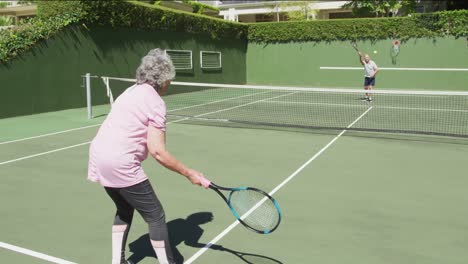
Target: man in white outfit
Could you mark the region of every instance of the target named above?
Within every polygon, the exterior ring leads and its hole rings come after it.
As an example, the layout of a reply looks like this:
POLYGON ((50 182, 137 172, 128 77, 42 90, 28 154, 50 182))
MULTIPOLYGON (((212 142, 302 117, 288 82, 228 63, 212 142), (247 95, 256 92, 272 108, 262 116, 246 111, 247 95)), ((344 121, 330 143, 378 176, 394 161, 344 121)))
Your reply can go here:
MULTIPOLYGON (((379 70, 375 62, 371 60, 369 55, 367 54, 366 53, 363 60, 362 54, 359 50, 359 53, 358 51, 360 63, 364 66, 365 73, 364 88, 366 90, 372 91, 372 90, 375 85, 375 77, 379 70)), ((365 97, 363 100, 370 102, 374 99, 372 99, 372 95, 370 92, 366 92, 365 97)))

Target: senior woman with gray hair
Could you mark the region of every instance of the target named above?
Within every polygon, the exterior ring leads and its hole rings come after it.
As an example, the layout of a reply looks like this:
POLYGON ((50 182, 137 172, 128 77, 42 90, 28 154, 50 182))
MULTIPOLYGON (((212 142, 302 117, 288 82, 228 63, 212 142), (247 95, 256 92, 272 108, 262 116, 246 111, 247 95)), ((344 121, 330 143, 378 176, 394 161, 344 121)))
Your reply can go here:
POLYGON ((125 259, 125 245, 135 209, 139 212, 149 227, 149 235, 151 243, 160 263, 164 264, 175 263, 173 257, 169 243, 168 234, 164 211, 140 163, 147 158, 148 152, 163 166, 188 178, 191 183, 207 188, 210 182, 199 172, 189 168, 180 162, 167 151, 165 146, 166 106, 161 96, 165 94, 175 74, 174 67, 170 58, 161 49, 153 49, 143 58, 136 72, 136 83, 120 95, 114 103, 111 111, 101 126, 96 136, 91 143, 89 156, 88 179, 102 185, 115 204, 117 209, 112 228, 112 264, 128 263, 125 259))

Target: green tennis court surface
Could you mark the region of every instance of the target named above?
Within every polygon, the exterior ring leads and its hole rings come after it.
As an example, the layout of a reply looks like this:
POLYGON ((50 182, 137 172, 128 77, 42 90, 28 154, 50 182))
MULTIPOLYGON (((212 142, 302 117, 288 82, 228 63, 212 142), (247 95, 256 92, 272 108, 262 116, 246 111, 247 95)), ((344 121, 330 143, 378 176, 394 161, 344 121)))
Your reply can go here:
MULTIPOLYGON (((468 257, 468 219, 467 168, 468 140, 459 138, 331 130, 291 130, 275 128, 238 127, 186 124, 177 117, 168 126, 168 147, 180 160, 203 172, 212 180, 226 186, 251 185, 269 191, 281 186, 274 195, 283 209, 284 219, 278 230, 268 235, 258 235, 240 226, 228 230, 234 219, 224 203, 214 192, 193 186, 182 177, 164 169, 150 158, 143 165, 164 206, 174 246, 187 263, 387 263, 464 263, 468 257), (204 251, 198 251, 211 241, 215 245, 204 251)), ((59 259, 54 263, 110 263, 110 230, 114 212, 113 204, 100 186, 86 181, 89 142, 93 137, 108 110, 105 106, 94 107, 95 119, 87 120, 85 108, 0 120, 0 220, 0 263, 52 263, 29 255, 23 250, 29 250, 59 259), (21 249, 5 249, 15 245, 21 249)), ((147 227, 139 215, 135 217, 130 234, 127 256, 143 264, 157 262, 148 244, 147 227)), ((356 125, 372 117, 372 109, 364 115, 365 108, 355 107, 362 113, 342 121, 349 125, 354 119, 356 125)), ((193 115, 205 115, 216 110, 205 111, 193 115)))

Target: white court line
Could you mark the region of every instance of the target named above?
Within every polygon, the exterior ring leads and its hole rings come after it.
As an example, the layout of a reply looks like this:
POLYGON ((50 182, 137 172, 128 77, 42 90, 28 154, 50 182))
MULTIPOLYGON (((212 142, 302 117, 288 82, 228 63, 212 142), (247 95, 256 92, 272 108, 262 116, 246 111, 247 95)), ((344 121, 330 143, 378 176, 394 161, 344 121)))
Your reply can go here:
MULTIPOLYGON (((468 110, 458 109, 451 109, 431 108, 427 108, 407 107, 385 106, 375 106, 375 108, 405 110, 410 110, 429 111, 450 112, 464 112, 468 113, 468 110)), ((324 103, 302 102, 295 102, 279 101, 275 101, 273 100, 268 102, 277 103, 288 104, 317 105, 331 106, 352 107, 368 107, 367 105, 361 104, 360 105, 354 104, 344 104, 328 103, 324 103)))
POLYGON ((362 108, 364 107, 368 107, 368 105, 364 104, 347 104, 329 103, 322 103, 304 102, 294 102, 280 101, 276 101, 272 100, 274 101, 268 101, 274 103, 288 104, 307 105, 319 105, 330 106, 334 106, 353 107, 358 107, 362 108))
POLYGON ((23 254, 38 258, 49 262, 60 264, 76 264, 75 262, 71 262, 66 260, 54 257, 41 253, 27 249, 16 246, 2 242, 0 242, 0 248, 4 248, 10 250, 23 254))
POLYGON ((299 93, 297 92, 290 92, 290 93, 272 97, 268 98, 266 98, 255 101, 240 105, 228 108, 215 111, 198 115, 197 115, 193 117, 189 117, 173 121, 172 123, 174 123, 184 121, 193 118, 203 117, 204 116, 217 113, 226 111, 238 108, 245 106, 262 102, 269 100, 294 94, 299 93))
POLYGON ((207 105, 222 102, 237 99, 250 96, 267 93, 271 92, 272 91, 267 91, 265 92, 261 92, 245 95, 236 97, 232 97, 225 99, 214 101, 206 103, 195 105, 189 106, 173 109, 167 111, 168 113, 171 112, 182 110, 195 107, 207 105))
POLYGON ((0 162, 0 165, 3 165, 19 161, 27 159, 44 155, 52 153, 77 147, 91 143, 91 141, 87 141, 89 142, 86 142, 70 146, 52 150, 35 154, 11 160, 3 161, 5 162, 0 162))
MULTIPOLYGON (((380 70, 384 70, 405 71, 468 71, 468 68, 413 68, 409 67, 405 68, 401 67, 396 68, 394 67, 379 67, 380 70)), ((323 70, 363 70, 363 67, 337 67, 321 66, 320 69, 323 70)))
POLYGON ((24 138, 8 141, 0 142, 0 145, 18 142, 28 140, 33 139, 50 136, 65 133, 80 130, 94 127, 102 125, 100 124, 94 124, 96 125, 92 125, 75 128, 61 131, 55 132, 50 133, 46 134, 24 138))
MULTIPOLYGON (((275 193, 296 176, 313 161, 317 158, 327 149, 335 142, 350 128, 369 112, 373 107, 370 107, 365 111, 342 131, 326 145, 307 161, 302 165, 269 193, 271 197, 275 193)), ((198 251, 183 264, 191 264, 196 260, 209 249, 212 245, 216 243, 232 230, 235 227, 240 223, 237 220, 224 230, 217 236, 213 239, 204 247, 198 251)))
POLYGON ((406 110, 412 110, 427 111, 431 111, 450 112, 463 112, 468 113, 468 110, 456 109, 444 109, 436 108, 432 109, 428 108, 420 108, 402 107, 401 107, 381 106, 376 107, 379 108, 389 109, 406 110))

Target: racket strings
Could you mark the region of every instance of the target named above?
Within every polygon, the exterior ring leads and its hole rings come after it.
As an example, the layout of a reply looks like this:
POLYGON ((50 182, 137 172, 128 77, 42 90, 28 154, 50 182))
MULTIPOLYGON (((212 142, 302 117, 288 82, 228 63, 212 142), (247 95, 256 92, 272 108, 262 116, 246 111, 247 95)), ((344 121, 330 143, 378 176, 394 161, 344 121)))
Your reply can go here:
POLYGON ((274 202, 262 193, 257 191, 247 189, 249 190, 241 190, 232 192, 230 199, 230 203, 233 210, 236 212, 243 222, 252 228, 262 232, 273 230, 277 225, 280 218, 280 214, 274 202))

